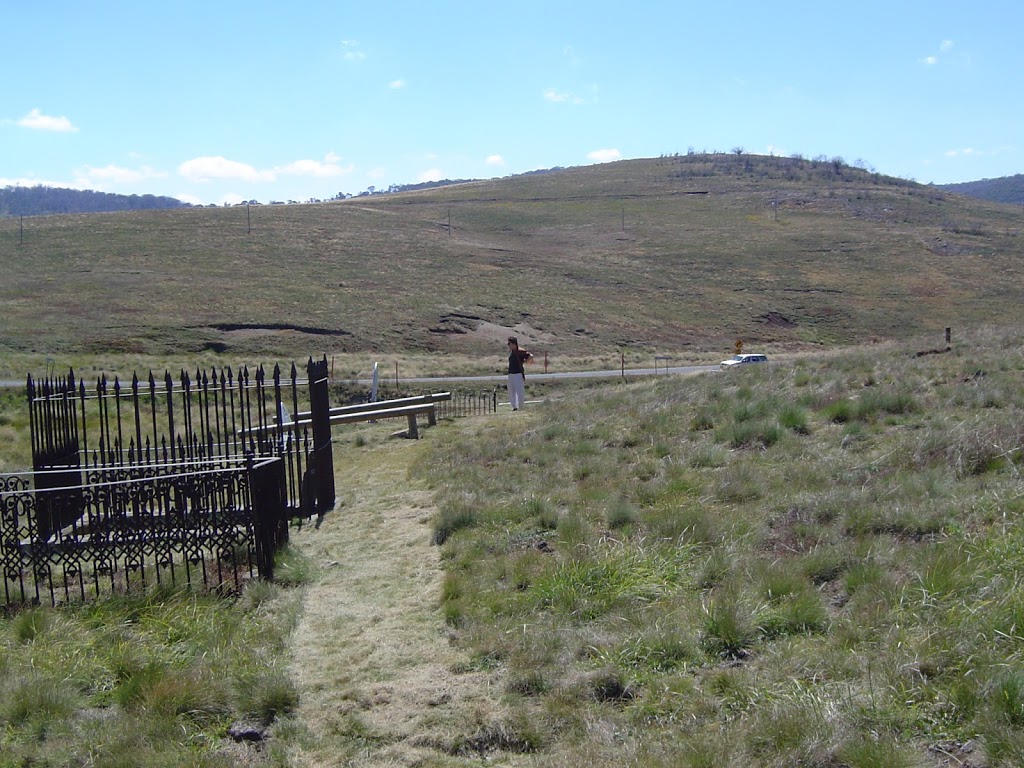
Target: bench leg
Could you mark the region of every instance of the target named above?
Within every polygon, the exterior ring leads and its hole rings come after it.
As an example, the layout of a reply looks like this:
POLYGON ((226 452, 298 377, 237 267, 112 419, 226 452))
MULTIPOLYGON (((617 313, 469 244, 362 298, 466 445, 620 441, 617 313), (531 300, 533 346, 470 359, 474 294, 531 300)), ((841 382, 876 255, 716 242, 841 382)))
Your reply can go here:
POLYGON ((414 439, 418 439, 418 430, 417 425, 416 418, 415 414, 408 414, 408 426, 409 424, 408 433, 410 438, 414 439))

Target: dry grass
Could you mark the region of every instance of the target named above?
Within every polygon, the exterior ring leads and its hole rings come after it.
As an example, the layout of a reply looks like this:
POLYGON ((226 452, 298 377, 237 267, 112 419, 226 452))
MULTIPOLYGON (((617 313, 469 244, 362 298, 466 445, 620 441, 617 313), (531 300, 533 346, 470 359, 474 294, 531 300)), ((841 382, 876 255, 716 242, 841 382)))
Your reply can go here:
POLYGON ((698 377, 608 385, 556 398, 515 418, 476 424, 444 436, 444 445, 421 470, 435 479, 439 511, 433 527, 445 560, 444 614, 461 648, 503 680, 507 704, 542 740, 542 764, 822 766, 1014 766, 1024 754, 1024 670, 1019 639, 1023 496, 1020 489, 1024 427, 1020 328, 978 330, 947 353, 920 355, 921 342, 698 377))
MULTIPOLYGON (((639 160, 319 205, 263 206, 253 210, 250 232, 244 207, 30 218, 25 223, 25 243, 17 242, 17 227, 0 218, 0 253, 9 277, 0 288, 0 354, 68 359, 112 355, 192 360, 207 354, 243 359, 294 354, 433 354, 498 359, 489 330, 519 329, 528 341, 559 359, 626 354, 667 354, 683 360, 727 353, 737 337, 772 353, 965 327, 1012 315, 1021 302, 1019 213, 1010 206, 985 203, 855 169, 788 159, 718 155, 639 160)), ((435 355, 432 370, 447 364, 435 355)))
POLYGON ((304 615, 294 635, 293 676, 304 693, 295 719, 304 735, 293 740, 291 764, 299 766, 479 765, 478 753, 505 738, 511 742, 522 737, 511 725, 490 672, 467 669, 467 654, 450 644, 440 608, 442 575, 438 548, 430 546, 430 525, 435 512, 430 494, 407 473, 411 463, 428 455, 432 434, 419 443, 381 440, 381 427, 360 438, 336 442, 340 506, 315 529, 309 528, 293 536, 293 544, 319 565, 320 577, 305 590, 304 615))

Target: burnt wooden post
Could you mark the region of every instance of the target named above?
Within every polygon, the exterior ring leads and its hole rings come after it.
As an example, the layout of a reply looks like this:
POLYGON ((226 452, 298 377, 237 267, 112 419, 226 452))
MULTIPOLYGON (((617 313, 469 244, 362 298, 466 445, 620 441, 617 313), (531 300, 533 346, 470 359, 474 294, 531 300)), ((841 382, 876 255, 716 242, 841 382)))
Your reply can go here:
POLYGON ((316 476, 317 513, 322 514, 334 506, 336 497, 334 480, 328 383, 328 365, 326 354, 321 361, 314 362, 311 356, 307 365, 314 449, 314 455, 311 466, 316 476))

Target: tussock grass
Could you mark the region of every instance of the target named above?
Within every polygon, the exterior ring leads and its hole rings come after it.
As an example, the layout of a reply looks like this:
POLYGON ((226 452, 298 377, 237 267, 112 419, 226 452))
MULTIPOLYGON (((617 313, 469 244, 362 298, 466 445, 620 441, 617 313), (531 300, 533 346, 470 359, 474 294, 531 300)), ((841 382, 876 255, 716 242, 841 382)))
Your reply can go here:
POLYGON ((554 399, 497 429, 459 429, 435 455, 431 471, 445 480, 436 489, 447 579, 443 605, 455 640, 485 668, 505 674, 510 707, 546 736, 540 749, 557 762, 612 766, 634 759, 645 765, 774 765, 913 766, 986 759, 988 765, 1017 765, 1024 756, 1024 591, 1017 576, 1024 567, 1024 494, 1021 487, 1024 358, 1017 329, 982 329, 946 354, 919 356, 917 343, 692 378, 620 383, 554 399), (619 749, 602 748, 596 733, 619 733, 619 749), (475 522, 453 527, 448 507, 475 522))
MULTIPOLYGON (((238 601, 164 590, 67 607, 27 609, 0 621, 0 765, 110 765, 115 766, 234 765, 226 750, 225 731, 236 719, 269 726, 295 708, 298 693, 283 667, 287 637, 296 619, 296 597, 278 586, 254 582, 238 601)), ((271 749, 262 756, 252 753, 252 765, 272 764, 271 749)), ((299 558, 291 552, 286 559, 296 564, 299 558)))

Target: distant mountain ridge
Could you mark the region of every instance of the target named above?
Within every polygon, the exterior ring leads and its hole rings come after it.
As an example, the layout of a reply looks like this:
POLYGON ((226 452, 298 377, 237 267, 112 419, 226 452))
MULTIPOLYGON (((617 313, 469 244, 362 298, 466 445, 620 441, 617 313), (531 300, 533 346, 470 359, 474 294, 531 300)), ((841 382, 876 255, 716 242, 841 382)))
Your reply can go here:
POLYGON ((59 214, 128 211, 189 207, 186 203, 174 198, 147 194, 141 195, 127 195, 44 186, 23 187, 19 186, 0 187, 0 216, 29 216, 59 214))
POLYGON ((1011 176, 936 186, 947 191, 995 202, 1010 203, 1024 203, 1024 173, 1011 176))
MULTIPOLYGON (((26 216, 181 208, 192 206, 175 198, 148 194, 128 195, 46 186, 10 186, 0 188, 0 216, 26 216)), ((1018 204, 1024 202, 1024 173, 1011 176, 935 186, 939 189, 993 202, 1018 204)), ((387 193, 416 191, 462 183, 472 180, 443 180, 443 181, 391 186, 387 193)), ((548 173, 565 169, 554 168, 529 172, 521 175, 526 176, 548 173)), ((363 195, 374 193, 372 189, 363 195)))

